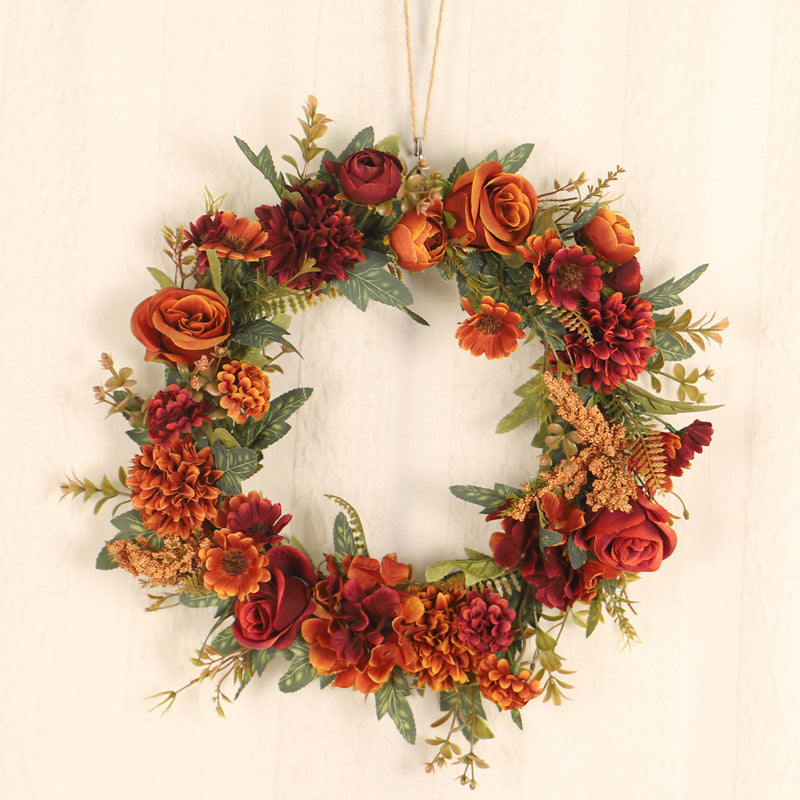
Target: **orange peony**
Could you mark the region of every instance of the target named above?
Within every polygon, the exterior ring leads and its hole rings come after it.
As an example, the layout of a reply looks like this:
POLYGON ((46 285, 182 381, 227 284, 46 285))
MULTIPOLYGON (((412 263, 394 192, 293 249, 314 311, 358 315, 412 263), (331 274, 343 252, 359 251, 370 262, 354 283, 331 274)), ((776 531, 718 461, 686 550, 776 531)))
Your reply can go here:
POLYGON ((174 364, 181 363, 192 364, 204 356, 212 356, 216 347, 223 344, 229 337, 231 324, 228 308, 215 292, 204 289, 191 290, 174 287, 167 287, 141 302, 134 311, 131 320, 131 329, 134 335, 146 348, 146 360, 162 359, 174 364))
POLYGON ((428 214, 421 214, 415 211, 407 212, 394 227, 390 235, 390 243, 398 258, 398 262, 401 267, 412 272, 422 271, 440 262, 446 253, 447 234, 441 218, 442 202, 438 201, 431 205, 428 214))
POLYGON ((189 436, 181 440, 163 445, 143 445, 140 454, 134 457, 127 480, 133 506, 140 512, 145 528, 155 531, 159 536, 176 535, 185 540, 205 520, 215 520, 217 513, 216 503, 221 491, 212 484, 223 474, 214 468, 210 448, 196 450, 189 436))
POLYGON ((537 195, 529 181, 522 176, 503 172, 501 163, 495 161, 488 161, 465 173, 456 180, 444 204, 444 210, 455 218, 455 223, 450 229, 450 239, 464 239, 464 243, 480 250, 491 250, 505 255, 514 252, 514 248, 524 242, 530 231, 537 208, 537 195))
POLYGON ((267 567, 267 556, 259 551, 251 538, 242 533, 229 531, 223 528, 214 532, 215 545, 203 548, 198 552, 198 557, 205 571, 203 577, 205 586, 223 599, 234 596, 243 601, 246 595, 258 591, 259 584, 270 579, 270 573, 267 567))
POLYGON ((631 260, 639 250, 635 245, 634 236, 626 219, 603 206, 581 232, 592 244, 596 254, 599 258, 617 265, 622 265, 631 260))
POLYGON ((517 325, 521 320, 521 316, 515 312, 511 312, 508 305, 504 303, 497 303, 488 295, 481 299, 480 310, 476 313, 471 303, 467 298, 462 298, 461 304, 465 311, 470 315, 468 319, 459 324, 455 334, 461 348, 469 351, 475 356, 486 355, 488 359, 504 358, 518 349, 517 339, 524 338, 524 333, 517 325))

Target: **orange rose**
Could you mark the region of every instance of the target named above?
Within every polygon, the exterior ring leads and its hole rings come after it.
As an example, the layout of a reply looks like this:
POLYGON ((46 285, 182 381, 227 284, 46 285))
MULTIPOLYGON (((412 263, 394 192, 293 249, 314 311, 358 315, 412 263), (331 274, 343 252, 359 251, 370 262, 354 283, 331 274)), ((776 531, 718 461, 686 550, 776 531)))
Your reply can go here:
POLYGON ((530 231, 537 208, 537 194, 527 179, 515 174, 503 173, 501 163, 488 160, 458 178, 445 201, 444 210, 455 217, 455 223, 450 230, 451 239, 464 239, 466 244, 481 250, 490 250, 506 255, 514 252, 514 248, 524 242, 530 231))
POLYGON ((441 217, 441 203, 437 202, 431 206, 429 213, 425 215, 413 211, 406 213, 392 230, 390 237, 390 243, 398 258, 398 262, 401 267, 412 272, 421 271, 439 263, 444 256, 446 248, 447 236, 441 217))
POLYGON ((172 287, 167 287, 141 302, 134 311, 131 320, 131 328, 134 335, 146 348, 146 360, 162 359, 174 363, 193 363, 205 355, 212 355, 214 348, 226 341, 230 333, 230 318, 228 308, 214 291, 203 289, 190 290, 172 287))
POLYGON ((634 236, 626 219, 603 207, 581 231, 594 247, 596 255, 603 260, 620 265, 630 261, 639 250, 635 245, 634 236))

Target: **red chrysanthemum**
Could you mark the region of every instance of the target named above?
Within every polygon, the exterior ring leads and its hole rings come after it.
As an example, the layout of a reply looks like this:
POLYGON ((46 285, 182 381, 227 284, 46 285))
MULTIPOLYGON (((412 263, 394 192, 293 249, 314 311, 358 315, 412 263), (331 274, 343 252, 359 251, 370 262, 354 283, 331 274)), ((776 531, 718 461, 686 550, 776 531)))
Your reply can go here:
POLYGON ((213 468, 213 460, 209 446, 197 451, 189 436, 169 445, 144 445, 132 462, 127 481, 133 507, 140 511, 145 529, 156 531, 159 536, 176 535, 185 540, 205 520, 214 520, 217 515, 216 503, 221 491, 212 484, 221 477, 222 472, 213 468))
POLYGON ((591 331, 591 339, 586 338, 580 331, 570 331, 565 334, 566 351, 559 351, 557 355, 562 361, 571 362, 580 383, 607 394, 626 380, 634 380, 646 367, 648 359, 658 351, 650 346, 651 332, 655 326, 651 311, 652 307, 648 301, 639 297, 623 298, 622 293, 615 293, 606 299, 590 303, 580 310, 591 331))
POLYGON ((259 492, 254 490, 247 495, 239 494, 226 501, 223 508, 226 513, 224 526, 232 531, 241 532, 252 538, 255 545, 260 549, 277 544, 285 538, 280 533, 293 517, 289 514, 283 514, 281 505, 261 496, 259 492))
POLYGON ((178 440, 181 436, 190 432, 193 427, 197 427, 210 420, 208 412, 212 409, 204 399, 194 400, 190 389, 180 387, 176 384, 171 384, 164 390, 159 391, 149 402, 147 408, 147 415, 149 434, 155 444, 169 444, 178 440))
POLYGON ((467 298, 461 298, 461 305, 470 316, 458 326, 455 335, 461 348, 469 351, 475 356, 485 355, 489 359, 504 358, 518 349, 518 339, 523 338, 525 334, 517 325, 521 320, 521 316, 515 312, 510 311, 509 306, 501 302, 496 302, 488 295, 481 299, 480 309, 477 313, 467 298))
POLYGON ((599 300, 601 290, 603 285, 599 266, 595 263, 595 256, 585 253, 578 245, 558 250, 548 264, 546 286, 550 302, 554 307, 562 306, 569 310, 575 310, 582 301, 594 302, 599 300))
POLYGON ((465 598, 455 622, 459 637, 472 649, 481 652, 498 652, 506 649, 513 641, 512 625, 516 617, 516 612, 508 607, 508 601, 487 587, 482 592, 470 591, 465 598))
POLYGON ((207 214, 202 215, 194 223, 190 223, 190 230, 184 229, 183 233, 186 238, 182 247, 184 251, 193 246, 196 248, 196 269, 199 274, 203 274, 208 267, 208 261, 206 253, 199 249, 208 239, 219 239, 223 236, 227 229, 222 222, 222 212, 216 212, 213 218, 207 214))
POLYGON ((294 202, 285 198, 276 206, 262 205, 254 211, 268 237, 270 254, 263 262, 266 274, 275 277, 279 284, 295 289, 308 289, 316 292, 324 282, 348 279, 347 271, 365 258, 361 251, 363 236, 353 226, 354 217, 345 215, 335 197, 336 188, 329 184, 292 186, 292 190, 301 196, 294 202), (313 260, 313 267, 307 264, 313 260))

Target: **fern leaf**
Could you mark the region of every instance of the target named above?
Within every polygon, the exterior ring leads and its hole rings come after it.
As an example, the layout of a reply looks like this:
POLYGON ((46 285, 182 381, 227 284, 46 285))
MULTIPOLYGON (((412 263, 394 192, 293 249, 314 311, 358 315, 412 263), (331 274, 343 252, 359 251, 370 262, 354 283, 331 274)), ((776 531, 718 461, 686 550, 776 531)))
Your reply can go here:
POLYGON ((365 536, 364 529, 358 514, 352 505, 345 500, 335 495, 329 494, 324 495, 332 500, 344 510, 347 515, 350 526, 353 532, 355 542, 358 548, 362 549, 366 552, 368 552, 365 536))

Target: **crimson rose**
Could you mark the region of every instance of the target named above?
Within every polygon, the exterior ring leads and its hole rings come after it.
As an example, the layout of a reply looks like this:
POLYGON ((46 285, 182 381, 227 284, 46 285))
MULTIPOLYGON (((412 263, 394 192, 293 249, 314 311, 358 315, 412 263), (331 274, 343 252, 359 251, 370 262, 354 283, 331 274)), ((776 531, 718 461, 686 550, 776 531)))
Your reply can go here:
POLYGON ((586 527, 575 534, 574 540, 580 547, 593 552, 600 562, 611 569, 637 573, 657 570, 663 560, 674 551, 677 541, 675 532, 669 525, 669 515, 665 509, 648 499, 640 488, 630 512, 602 510, 594 516, 586 527))
POLYGON ((297 548, 286 545, 277 545, 268 550, 268 567, 271 574, 270 580, 260 584, 257 592, 251 594, 244 600, 237 599, 234 605, 234 621, 232 631, 235 638, 242 646, 253 649, 264 649, 271 647, 278 649, 287 649, 294 642, 302 622, 313 614, 316 604, 311 597, 313 586, 318 578, 308 558, 297 548))
POLYGON ((338 179, 342 191, 352 202, 364 205, 375 205, 395 197, 401 182, 401 165, 399 159, 394 155, 378 150, 368 148, 359 151, 348 157, 344 163, 328 161, 324 161, 325 168, 338 179))

